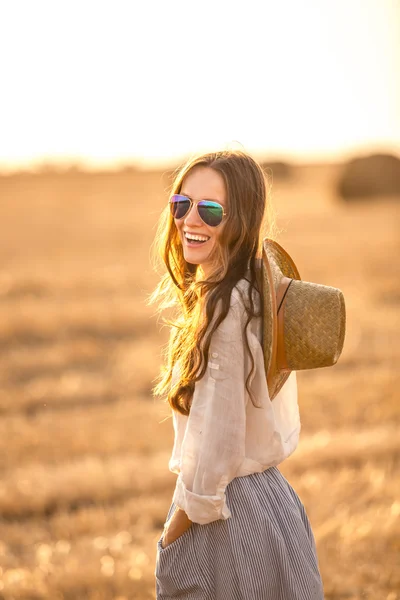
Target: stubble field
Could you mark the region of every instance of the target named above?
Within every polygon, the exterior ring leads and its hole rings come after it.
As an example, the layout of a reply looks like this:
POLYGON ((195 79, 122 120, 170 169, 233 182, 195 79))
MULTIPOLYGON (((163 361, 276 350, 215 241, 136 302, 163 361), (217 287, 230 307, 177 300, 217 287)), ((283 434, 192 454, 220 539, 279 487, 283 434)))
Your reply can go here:
MULTIPOLYGON (((157 544, 170 503, 176 476, 167 470, 174 435, 167 405, 151 396, 152 381, 159 371, 161 348, 169 336, 145 301, 158 280, 149 263, 150 247, 169 181, 168 173, 127 170, 116 173, 48 172, 0 177, 0 600, 147 600, 155 598, 154 570, 157 544)), ((273 183, 273 201, 278 211, 278 224, 284 231, 278 240, 294 258, 303 279, 341 288, 346 298, 347 332, 343 354, 335 367, 298 373, 302 430, 299 448, 279 468, 303 500, 313 528, 327 600, 400 600, 400 316, 400 198, 380 198, 370 202, 340 203, 333 188, 341 166, 295 167, 292 180, 273 183)))

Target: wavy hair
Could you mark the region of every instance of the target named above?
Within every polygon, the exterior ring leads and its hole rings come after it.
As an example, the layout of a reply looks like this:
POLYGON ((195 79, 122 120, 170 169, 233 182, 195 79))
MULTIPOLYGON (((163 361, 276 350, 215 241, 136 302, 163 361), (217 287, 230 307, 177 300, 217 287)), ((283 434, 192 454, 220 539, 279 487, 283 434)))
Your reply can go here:
MULTIPOLYGON (((253 291, 259 292, 262 306, 262 275, 261 271, 262 239, 266 236, 274 239, 277 231, 275 214, 270 199, 270 184, 260 165, 247 153, 237 150, 228 150, 199 155, 189 160, 176 174, 170 191, 171 195, 180 192, 185 177, 196 167, 209 167, 220 173, 224 181, 227 195, 228 215, 222 231, 210 257, 211 269, 207 278, 201 277, 200 265, 190 264, 185 260, 181 240, 168 204, 161 214, 152 248, 153 266, 157 272, 159 261, 167 270, 148 299, 148 304, 158 303, 158 313, 170 307, 175 308, 175 319, 164 319, 164 323, 171 327, 169 342, 163 350, 164 364, 152 390, 154 396, 166 396, 170 407, 184 415, 189 415, 196 381, 201 379, 206 371, 212 334, 228 314, 232 289, 245 275, 249 282, 248 295, 245 304, 247 315, 245 331, 252 317, 261 315, 255 309, 253 291), (173 367, 180 360, 180 376, 175 385, 171 386, 173 367)), ((254 360, 245 334, 247 352, 251 358, 252 369, 246 380, 246 388, 254 405, 256 406, 248 384, 255 368, 254 360)))

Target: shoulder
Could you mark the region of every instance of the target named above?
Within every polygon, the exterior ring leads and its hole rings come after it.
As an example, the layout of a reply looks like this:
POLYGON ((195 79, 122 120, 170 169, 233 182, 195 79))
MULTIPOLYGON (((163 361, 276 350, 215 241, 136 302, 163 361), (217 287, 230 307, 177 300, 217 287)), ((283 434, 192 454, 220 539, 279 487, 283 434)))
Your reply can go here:
POLYGON ((248 290, 250 283, 246 278, 242 278, 237 282, 232 290, 231 300, 231 304, 235 304, 239 302, 243 302, 244 298, 248 295, 248 290))
MULTIPOLYGON (((231 299, 230 304, 238 309, 245 309, 249 304, 249 298, 250 280, 246 278, 241 278, 236 284, 232 290, 231 299)), ((253 287, 252 294, 253 302, 257 307, 260 301, 260 296, 258 291, 253 287)))
MULTIPOLYGON (((249 292, 250 282, 246 279, 243 278, 236 283, 231 292, 229 310, 225 317, 216 329, 217 336, 222 334, 224 338, 236 339, 243 331, 248 318, 248 313, 250 309, 249 304, 249 292)), ((258 292, 253 289, 253 302, 257 303, 258 292)))

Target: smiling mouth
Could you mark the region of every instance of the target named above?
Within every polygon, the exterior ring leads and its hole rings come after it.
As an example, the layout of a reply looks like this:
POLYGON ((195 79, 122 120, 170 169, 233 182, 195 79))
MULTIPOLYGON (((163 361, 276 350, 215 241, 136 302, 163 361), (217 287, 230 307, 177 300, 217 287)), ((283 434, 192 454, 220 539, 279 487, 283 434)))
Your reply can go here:
POLYGON ((207 238, 209 239, 199 239, 188 237, 187 236, 185 232, 184 235, 184 239, 187 245, 191 247, 199 246, 204 244, 208 242, 210 239, 210 237, 207 238))

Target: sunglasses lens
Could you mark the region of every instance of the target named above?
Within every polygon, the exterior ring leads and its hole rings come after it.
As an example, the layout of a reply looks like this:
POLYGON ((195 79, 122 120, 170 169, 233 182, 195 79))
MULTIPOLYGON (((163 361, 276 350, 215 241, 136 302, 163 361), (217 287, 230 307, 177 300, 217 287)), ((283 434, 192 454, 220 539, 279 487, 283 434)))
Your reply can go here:
POLYGON ((190 208, 190 201, 187 197, 176 194, 171 197, 170 202, 170 207, 172 215, 176 219, 182 219, 188 212, 190 208))
POLYGON ((198 203, 198 211, 201 218, 207 225, 212 227, 217 226, 221 223, 223 216, 223 207, 219 204, 215 202, 209 201, 202 201, 198 203))

